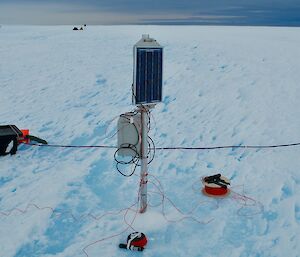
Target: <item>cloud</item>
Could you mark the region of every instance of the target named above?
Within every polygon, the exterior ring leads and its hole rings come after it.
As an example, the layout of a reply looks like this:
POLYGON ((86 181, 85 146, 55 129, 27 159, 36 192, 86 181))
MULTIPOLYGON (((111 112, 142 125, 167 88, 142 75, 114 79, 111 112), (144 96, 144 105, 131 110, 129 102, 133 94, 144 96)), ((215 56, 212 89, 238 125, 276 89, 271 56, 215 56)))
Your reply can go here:
POLYGON ((0 0, 0 23, 7 24, 48 24, 52 25, 59 24, 80 24, 84 23, 91 24, 196 24, 253 25, 277 25, 300 26, 300 0, 294 0, 227 0, 153 0, 149 1, 143 0, 75 0, 71 1, 67 0, 32 0, 24 2, 24 0, 0 0))
POLYGON ((88 6, 84 6, 76 4, 72 4, 72 6, 63 4, 43 3, 39 4, 2 4, 0 7, 0 23, 5 24, 19 24, 42 25, 59 25, 64 24, 68 25, 88 23, 89 24, 120 24, 128 22, 135 22, 135 19, 129 14, 124 13, 122 14, 101 11, 88 6))

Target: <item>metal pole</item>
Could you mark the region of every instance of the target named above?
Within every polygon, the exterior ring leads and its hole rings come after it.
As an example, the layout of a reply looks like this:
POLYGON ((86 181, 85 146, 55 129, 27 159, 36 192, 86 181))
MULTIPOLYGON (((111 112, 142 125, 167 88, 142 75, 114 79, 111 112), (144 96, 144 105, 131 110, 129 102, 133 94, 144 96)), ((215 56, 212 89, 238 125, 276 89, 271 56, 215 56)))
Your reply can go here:
POLYGON ((148 135, 147 118, 148 118, 147 111, 146 107, 142 106, 138 109, 140 109, 141 115, 141 151, 140 149, 141 154, 140 156, 141 162, 140 183, 139 200, 140 198, 140 208, 139 212, 142 213, 146 212, 147 206, 147 180, 148 170, 147 172, 148 158, 147 154, 148 146, 147 139, 148 135))

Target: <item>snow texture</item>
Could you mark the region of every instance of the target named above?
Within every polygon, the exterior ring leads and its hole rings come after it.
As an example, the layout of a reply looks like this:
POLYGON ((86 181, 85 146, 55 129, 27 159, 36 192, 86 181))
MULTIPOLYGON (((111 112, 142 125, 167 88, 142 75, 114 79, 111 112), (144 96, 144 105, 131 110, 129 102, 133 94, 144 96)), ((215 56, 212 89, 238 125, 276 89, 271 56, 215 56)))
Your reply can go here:
MULTIPOLYGON (((116 137, 109 138, 116 131, 117 115, 131 110, 132 46, 146 33, 158 40, 164 47, 164 77, 163 100, 153 111, 151 135, 157 146, 210 146, 240 144, 261 145, 300 142, 300 72, 300 28, 184 26, 91 26, 82 31, 74 31, 69 27, 1 26, 0 33, 0 124, 16 124, 20 128, 29 128, 31 133, 46 139, 52 144, 95 145, 116 145, 116 137)), ((179 256, 199 257, 218 256, 244 257, 249 256, 300 256, 300 165, 299 161, 300 147, 261 150, 247 149, 225 149, 205 151, 158 151, 149 168, 149 183, 149 198, 151 206, 146 214, 135 214, 139 177, 124 178, 116 171, 113 157, 114 149, 70 149, 42 148, 21 145, 16 156, 0 157, 0 257, 13 257, 142 256, 146 257, 179 256), (231 179, 233 192, 225 199, 208 198, 201 193, 200 177, 220 173, 231 179), (136 215, 132 227, 148 235, 149 243, 143 254, 119 249, 118 244, 125 241, 132 228, 119 235, 127 226, 124 217, 129 224, 136 215), (162 212, 156 177, 160 181, 167 199, 162 212), (177 207, 190 218, 178 212, 177 207), (120 210, 132 206, 130 210, 120 210), (111 239, 101 240, 114 235, 111 239)))

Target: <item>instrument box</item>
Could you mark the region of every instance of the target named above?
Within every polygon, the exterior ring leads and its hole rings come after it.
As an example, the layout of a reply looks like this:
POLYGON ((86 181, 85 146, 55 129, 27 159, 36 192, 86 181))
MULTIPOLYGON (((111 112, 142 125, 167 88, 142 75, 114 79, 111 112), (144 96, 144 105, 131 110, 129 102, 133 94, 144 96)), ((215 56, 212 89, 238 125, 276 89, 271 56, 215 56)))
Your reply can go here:
POLYGON ((3 155, 12 154, 10 155, 16 154, 17 149, 18 145, 18 141, 23 135, 23 133, 14 125, 4 125, 0 126, 0 156, 5 156, 3 155))

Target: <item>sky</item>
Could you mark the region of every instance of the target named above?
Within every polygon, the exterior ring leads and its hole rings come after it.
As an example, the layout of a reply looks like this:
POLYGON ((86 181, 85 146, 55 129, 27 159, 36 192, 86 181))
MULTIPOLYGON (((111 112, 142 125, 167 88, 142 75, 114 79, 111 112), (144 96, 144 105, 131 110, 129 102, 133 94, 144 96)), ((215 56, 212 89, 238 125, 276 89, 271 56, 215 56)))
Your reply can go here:
POLYGON ((104 25, 134 24, 185 25, 194 25, 198 24, 209 25, 251 25, 274 26, 300 26, 300 0, 71 0, 0 0, 0 24, 53 25, 71 25, 75 24, 104 25))

